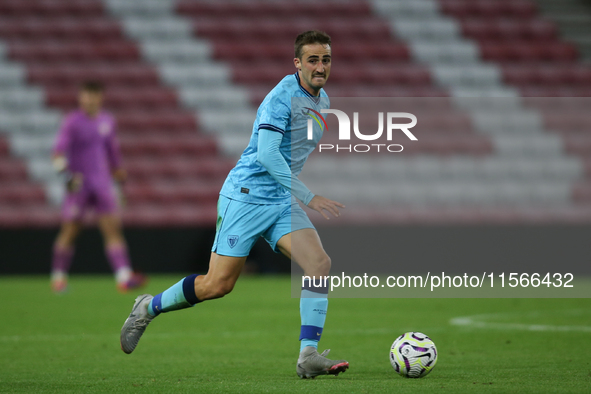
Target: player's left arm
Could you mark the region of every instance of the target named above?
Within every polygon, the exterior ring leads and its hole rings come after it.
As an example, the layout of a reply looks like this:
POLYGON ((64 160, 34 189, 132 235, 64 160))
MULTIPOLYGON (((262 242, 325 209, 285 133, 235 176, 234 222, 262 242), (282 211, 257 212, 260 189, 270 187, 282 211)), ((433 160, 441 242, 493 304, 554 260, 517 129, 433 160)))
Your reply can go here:
POLYGON ((341 203, 316 194, 307 206, 312 209, 320 213, 324 218, 328 220, 329 216, 323 211, 329 212, 336 217, 340 216, 339 208, 345 208, 345 205, 341 203))
POLYGON ((318 195, 314 195, 305 185, 305 184, 294 175, 286 161, 281 154, 279 148, 282 140, 283 134, 279 132, 267 129, 259 129, 259 134, 257 150, 257 159, 265 168, 274 179, 289 191, 297 198, 310 208, 319 212, 327 219, 329 218, 325 211, 329 212, 336 217, 340 216, 339 207, 344 208, 343 204, 318 195))
POLYGON ((120 148, 116 135, 116 123, 113 119, 112 127, 110 132, 105 141, 108 156, 109 164, 113 178, 119 183, 124 183, 127 177, 127 173, 122 166, 122 160, 120 148))

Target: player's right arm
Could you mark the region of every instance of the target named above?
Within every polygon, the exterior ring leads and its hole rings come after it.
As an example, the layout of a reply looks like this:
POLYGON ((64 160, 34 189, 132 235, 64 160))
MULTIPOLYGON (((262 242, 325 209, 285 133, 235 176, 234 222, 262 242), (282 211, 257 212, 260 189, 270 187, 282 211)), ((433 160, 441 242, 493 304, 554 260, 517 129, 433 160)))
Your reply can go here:
POLYGON ((63 121, 61 126, 57 134, 52 153, 52 164, 57 173, 65 174, 67 191, 78 191, 82 185, 83 177, 81 173, 71 173, 69 167, 69 160, 68 155, 70 151, 72 140, 73 127, 72 126, 73 116, 67 116, 63 121))

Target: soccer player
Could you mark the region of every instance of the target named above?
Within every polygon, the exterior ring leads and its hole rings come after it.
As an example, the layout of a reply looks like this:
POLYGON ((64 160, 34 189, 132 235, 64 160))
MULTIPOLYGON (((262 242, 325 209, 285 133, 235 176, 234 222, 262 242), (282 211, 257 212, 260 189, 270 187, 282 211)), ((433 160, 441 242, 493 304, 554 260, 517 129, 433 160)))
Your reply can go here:
POLYGON ((117 199, 112 179, 120 183, 125 182, 126 174, 121 165, 121 157, 115 135, 116 121, 109 113, 102 110, 103 88, 100 83, 91 81, 83 84, 79 92, 79 109, 67 115, 58 133, 53 151, 53 163, 56 170, 67 177, 67 191, 62 210, 62 226, 54 244, 51 277, 51 285, 54 292, 63 292, 67 290, 68 273, 73 255, 75 240, 81 229, 81 221, 88 209, 94 209, 98 217, 98 223, 104 239, 106 255, 114 272, 118 290, 124 292, 142 286, 146 280, 144 276, 133 272, 129 260, 126 243, 122 233, 120 220, 117 211, 117 199))
MULTIPOLYGON (((266 97, 258 109, 249 144, 234 168, 229 174, 220 192, 216 232, 207 275, 190 275, 156 296, 146 294, 137 297, 131 313, 122 327, 120 341, 124 353, 131 353, 137 345, 148 324, 161 313, 190 307, 200 302, 222 297, 232 291, 253 245, 262 235, 276 252, 281 252, 301 267, 305 275, 318 277, 328 275, 331 261, 323 248, 316 230, 303 210, 292 196, 329 219, 328 212, 338 218, 342 204, 310 192, 297 177, 310 153, 315 149, 323 130, 314 126, 313 139, 307 140, 306 119, 309 109, 317 112, 328 107, 328 98, 323 89, 331 70, 331 40, 327 34, 317 31, 307 31, 296 37, 294 62, 297 72, 283 78, 266 97), (300 108, 297 113, 292 113, 292 99, 303 101, 307 107, 300 108), (296 125, 294 119, 302 120, 296 125)), ((328 303, 326 287, 313 287, 314 283, 305 282, 300 302, 301 325, 300 350, 296 371, 301 378, 312 378, 316 376, 344 372, 349 366, 348 361, 327 359, 328 350, 319 355, 317 349, 325 321, 328 303)))

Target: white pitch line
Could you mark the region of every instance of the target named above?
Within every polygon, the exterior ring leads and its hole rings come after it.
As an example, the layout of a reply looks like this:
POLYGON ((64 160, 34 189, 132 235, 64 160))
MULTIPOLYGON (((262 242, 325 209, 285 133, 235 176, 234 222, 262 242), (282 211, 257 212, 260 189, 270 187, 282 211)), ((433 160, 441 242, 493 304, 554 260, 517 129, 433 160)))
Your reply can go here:
MULTIPOLYGON (((492 319, 502 317, 508 317, 512 315, 508 313, 501 313, 497 314, 475 315, 472 316, 458 317, 450 319, 449 324, 456 326, 470 327, 488 329, 512 330, 535 331, 558 332, 587 332, 591 333, 591 326, 579 325, 558 325, 536 324, 510 323, 493 322, 489 321, 482 321, 485 319, 492 319)), ((532 314, 539 314, 537 311, 532 314)))
MULTIPOLYGON (((63 334, 15 335, 8 335, 0 336, 0 343, 39 342, 51 342, 93 340, 98 340, 117 341, 119 336, 118 331, 113 333, 97 334, 63 334)), ((272 331, 253 330, 249 331, 228 331, 206 332, 171 332, 149 333, 145 336, 156 339, 172 339, 181 337, 186 338, 205 338, 218 337, 225 338, 229 337, 250 338, 268 335, 272 331)), ((382 327, 378 328, 354 329, 331 329, 326 332, 336 336, 346 336, 351 335, 364 336, 390 334, 395 338, 403 332, 412 331, 417 328, 407 327, 403 327, 389 328, 382 327)), ((424 331, 433 332, 445 330, 440 327, 433 327, 427 328, 423 327, 424 331)))

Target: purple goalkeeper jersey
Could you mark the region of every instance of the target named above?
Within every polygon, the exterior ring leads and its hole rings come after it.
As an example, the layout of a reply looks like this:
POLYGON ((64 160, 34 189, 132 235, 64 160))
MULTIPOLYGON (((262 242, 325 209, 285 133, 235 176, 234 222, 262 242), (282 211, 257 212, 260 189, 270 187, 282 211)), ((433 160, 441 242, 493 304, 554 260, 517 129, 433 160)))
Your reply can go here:
POLYGON ((111 171, 121 166, 121 158, 118 144, 115 135, 116 122, 114 118, 109 113, 102 111, 92 118, 81 110, 76 110, 66 116, 58 133, 54 147, 53 153, 65 155, 68 161, 68 170, 72 173, 82 173, 84 178, 83 183, 83 188, 96 190, 110 188, 111 182, 111 171))

